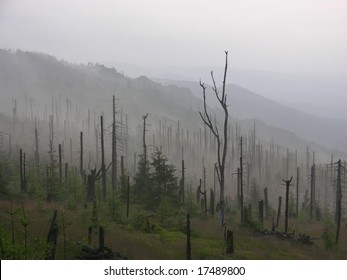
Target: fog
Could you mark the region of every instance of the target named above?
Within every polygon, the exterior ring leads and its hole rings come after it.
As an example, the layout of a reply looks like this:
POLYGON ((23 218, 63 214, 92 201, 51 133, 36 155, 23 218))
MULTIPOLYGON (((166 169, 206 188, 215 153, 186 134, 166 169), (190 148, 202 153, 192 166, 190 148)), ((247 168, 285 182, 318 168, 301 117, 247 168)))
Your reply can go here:
POLYGON ((0 208, 0 222, 1 242, 0 259, 182 259, 187 254, 187 259, 347 259, 347 246, 346 231, 346 202, 342 191, 346 188, 347 130, 347 71, 346 1, 322 0, 215 0, 136 1, 132 0, 55 0, 0 0, 0 208), (237 240, 236 255, 230 255, 229 245, 235 243, 228 238, 222 241, 222 230, 229 237, 231 228, 237 240), (194 238, 192 256, 190 242, 190 216, 194 238), (51 209, 54 213, 47 239, 48 223, 51 209), (99 235, 99 245, 94 237, 96 229, 99 235), (284 205, 284 233, 281 210, 284 205), (83 235, 88 227, 88 241, 83 235), (108 239, 104 240, 104 224, 108 239), (278 206, 276 226, 275 219, 277 202, 278 206), (118 238, 108 238, 115 233, 118 238))
POLYGON ((267 0, 261 1, 251 0, 241 1, 231 0, 203 1, 189 0, 161 1, 157 0, 143 1, 134 0, 126 1, 96 0, 56 1, 32 0, 1 0, 0 5, 0 47, 44 52, 74 62, 122 61, 142 66, 151 65, 206 66, 221 65, 223 61, 223 50, 229 50, 231 55, 230 63, 232 67, 309 75, 324 78, 342 79, 347 67, 346 51, 347 43, 345 27, 347 23, 346 11, 347 5, 346 1, 322 0, 287 0, 283 1, 267 0))

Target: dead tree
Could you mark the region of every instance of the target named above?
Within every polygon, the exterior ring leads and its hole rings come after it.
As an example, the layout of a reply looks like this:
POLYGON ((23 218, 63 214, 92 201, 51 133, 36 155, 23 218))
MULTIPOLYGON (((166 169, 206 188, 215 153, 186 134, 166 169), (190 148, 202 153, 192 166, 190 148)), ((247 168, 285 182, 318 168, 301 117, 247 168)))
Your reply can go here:
POLYGON ((259 209, 259 214, 258 212, 259 217, 259 221, 262 225, 264 221, 264 202, 265 201, 261 200, 260 199, 258 207, 259 209))
POLYGON ((204 157, 203 160, 203 188, 204 192, 203 190, 204 200, 204 207, 205 215, 206 217, 208 213, 207 212, 207 199, 206 182, 206 167, 204 165, 204 157))
MULTIPOLYGON (((200 193, 203 197, 203 203, 204 211, 204 215, 207 216, 207 195, 206 190, 202 191, 201 188, 202 187, 201 183, 201 179, 200 178, 200 183, 197 191, 199 195, 200 198, 200 193)), ((199 201, 198 202, 199 204, 199 201)))
POLYGON ((83 174, 83 133, 81 130, 80 135, 80 173, 82 177, 83 174))
POLYGON ((50 246, 49 250, 47 251, 46 260, 54 260, 55 258, 56 247, 57 243, 58 231, 58 227, 56 219, 57 219, 57 210, 54 210, 53 218, 52 219, 51 224, 48 235, 47 242, 50 246))
POLYGON ((60 143, 58 147, 59 163, 58 161, 59 165, 59 182, 61 186, 62 183, 62 148, 60 143))
POLYGON ((240 190, 240 168, 237 168, 237 173, 236 171, 237 179, 237 205, 239 208, 241 204, 240 201, 241 203, 240 197, 241 199, 240 190))
POLYGON ((147 114, 143 116, 143 154, 144 160, 146 163, 147 159, 147 148, 145 139, 146 135, 146 121, 148 116, 148 112, 147 114))
POLYGON ((240 201, 241 219, 241 223, 243 226, 244 219, 244 215, 243 211, 244 209, 243 205, 244 201, 243 194, 243 164, 242 147, 243 143, 242 139, 242 135, 240 138, 240 176, 240 201))
POLYGON ((234 244, 233 235, 233 231, 229 230, 227 230, 226 233, 226 254, 233 254, 234 252, 234 244))
POLYGON ((296 216, 298 219, 299 215, 299 177, 300 179, 299 174, 299 167, 297 167, 297 171, 296 186, 296 216))
POLYGON ((24 193, 24 186, 23 171, 23 156, 22 149, 20 149, 20 180, 21 192, 24 193))
POLYGON ((103 172, 105 172, 105 174, 110 167, 111 167, 112 163, 112 161, 107 168, 105 168, 101 167, 96 173, 96 165, 94 169, 92 169, 89 167, 88 166, 90 173, 91 174, 87 175, 87 202, 91 202, 95 201, 95 187, 96 181, 102 179, 103 177, 103 172))
POLYGON ((68 185, 68 163, 65 163, 65 172, 64 170, 65 174, 64 176, 65 178, 65 187, 69 186, 68 185))
POLYGON ((336 234, 336 244, 338 243, 339 239, 340 228, 341 220, 341 206, 342 198, 341 179, 341 174, 342 170, 341 161, 339 158, 339 161, 337 163, 337 172, 336 191, 336 234))
POLYGON ((114 192, 117 186, 117 162, 117 143, 116 124, 116 108, 115 97, 113 94, 113 113, 112 132, 112 191, 114 192))
POLYGON ((23 159, 23 187, 24 193, 27 193, 27 180, 26 176, 27 178, 26 173, 26 155, 24 152, 23 159))
POLYGON ((314 218, 313 217, 313 213, 315 212, 315 164, 313 164, 311 168, 311 180, 310 197, 310 219, 314 218))
MULTIPOLYGON (((95 143, 96 159, 96 163, 98 167, 99 164, 99 149, 98 140, 99 142, 98 129, 96 125, 95 128, 95 143)), ((71 139, 70 140, 71 142, 71 139)))
POLYGON ((200 200, 201 186, 201 178, 199 181, 199 185, 196 192, 196 201, 199 206, 200 200))
POLYGON ((268 216, 268 189, 266 188, 264 188, 264 196, 265 212, 265 218, 269 217, 268 216))
POLYGON ((211 76, 213 84, 212 88, 218 101, 222 108, 224 112, 224 116, 223 131, 221 135, 218 128, 217 124, 213 124, 210 116, 207 110, 206 97, 206 88, 205 84, 200 81, 200 85, 203 91, 204 111, 203 113, 199 112, 200 116, 205 124, 210 130, 214 136, 217 142, 217 150, 218 168, 220 179, 220 225, 224 225, 224 209, 225 205, 224 196, 225 174, 225 165, 227 149, 227 142, 228 117, 227 98, 227 94, 225 93, 226 87, 226 79, 228 63, 228 53, 229 52, 225 51, 226 58, 225 61, 224 76, 223 81, 222 92, 220 93, 216 85, 213 73, 211 70, 211 76))
POLYGON ((183 151, 183 146, 182 148, 182 163, 181 168, 182 176, 180 180, 180 190, 179 188, 180 202, 183 203, 184 203, 185 195, 185 171, 183 155, 184 154, 183 151))
POLYGON ((127 202, 126 215, 127 219, 129 217, 129 213, 130 201, 130 178, 131 177, 127 176, 127 202))
POLYGON ((285 232, 287 235, 288 227, 288 215, 289 199, 289 187, 291 182, 293 178, 292 177, 288 180, 282 180, 285 184, 286 182, 286 196, 285 213, 285 232))
POLYGON ((102 190, 103 198, 105 201, 106 197, 106 175, 105 158, 104 141, 104 132, 103 121, 103 117, 101 114, 100 118, 101 126, 101 162, 101 167, 102 185, 102 190))
POLYGON ((128 168, 128 139, 129 135, 128 130, 129 130, 128 121, 128 116, 126 113, 125 118, 125 134, 124 138, 123 142, 124 140, 125 152, 125 164, 127 170, 128 168))
POLYGON ((126 181, 125 169, 124 162, 124 158, 125 157, 121 156, 121 170, 120 185, 121 193, 122 197, 125 197, 126 195, 126 188, 127 190, 126 181))
POLYGON ((70 138, 69 145, 70 143, 69 147, 70 145, 70 162, 72 165, 73 159, 72 144, 72 138, 70 138))
POLYGON ((190 238, 191 234, 190 221, 190 216, 191 215, 187 214, 187 221, 186 238, 187 236, 186 242, 187 240, 186 245, 186 256, 187 260, 191 260, 191 242, 190 238))
POLYGON ((46 201, 49 203, 51 203, 52 199, 52 191, 51 184, 50 180, 51 182, 49 175, 49 167, 47 164, 46 169, 46 184, 47 196, 46 201))
POLYGON ((38 139, 38 132, 37 128, 36 117, 35 118, 35 161, 37 176, 39 179, 39 172, 40 174, 39 167, 39 150, 38 146, 39 148, 38 139))
POLYGON ((93 202, 95 198, 95 191, 96 173, 96 168, 94 169, 88 169, 90 170, 90 174, 87 177, 87 202, 93 202))
POLYGON ((213 218, 214 215, 215 201, 215 197, 213 189, 210 189, 210 213, 213 218))
POLYGON ((278 228, 279 224, 279 223, 281 212, 282 197, 280 195, 279 197, 278 206, 277 217, 276 224, 276 228, 278 228))

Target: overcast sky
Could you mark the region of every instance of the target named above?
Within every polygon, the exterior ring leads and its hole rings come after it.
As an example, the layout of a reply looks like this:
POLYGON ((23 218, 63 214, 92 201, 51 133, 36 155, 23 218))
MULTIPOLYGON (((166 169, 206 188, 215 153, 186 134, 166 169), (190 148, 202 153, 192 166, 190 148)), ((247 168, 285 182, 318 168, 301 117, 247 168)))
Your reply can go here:
POLYGON ((236 68, 255 69, 342 78, 347 72, 347 1, 327 0, 166 0, 0 0, 0 48, 18 49, 44 52, 74 62, 122 61, 144 66, 149 64, 195 66, 221 66, 224 62, 224 50, 230 50, 230 65, 236 68))

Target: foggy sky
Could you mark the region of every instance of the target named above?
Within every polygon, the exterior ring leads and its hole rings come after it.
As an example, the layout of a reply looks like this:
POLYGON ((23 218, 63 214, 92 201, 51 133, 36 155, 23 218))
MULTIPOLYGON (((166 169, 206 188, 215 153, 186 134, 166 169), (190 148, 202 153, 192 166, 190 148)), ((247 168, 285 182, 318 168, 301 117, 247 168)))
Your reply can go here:
POLYGON ((230 50, 230 67, 302 74, 320 77, 343 78, 347 70, 347 36, 346 32, 347 20, 347 1, 327 0, 195 0, 72 0, 0 0, 0 48, 22 49, 47 53, 68 61, 81 63, 104 61, 122 61, 139 65, 220 66, 224 63, 224 50, 230 50))

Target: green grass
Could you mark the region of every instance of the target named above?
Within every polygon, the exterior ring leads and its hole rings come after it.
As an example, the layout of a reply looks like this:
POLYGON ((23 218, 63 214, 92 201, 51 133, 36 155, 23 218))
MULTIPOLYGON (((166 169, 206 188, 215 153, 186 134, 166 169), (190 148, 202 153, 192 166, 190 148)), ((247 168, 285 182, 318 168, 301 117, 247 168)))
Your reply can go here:
MULTIPOLYGON (((313 246, 299 246, 290 240, 282 240, 274 236, 264 236, 256 234, 254 230, 244 228, 237 224, 234 217, 230 218, 229 228, 234 231, 234 254, 226 256, 223 238, 223 229, 218 226, 216 219, 201 217, 196 215, 191 218, 191 250, 193 259, 330 259, 347 259, 347 228, 342 225, 340 235, 341 239, 338 248, 326 249, 323 239, 316 240, 313 246)), ((130 259, 185 259, 186 243, 186 237, 184 227, 185 217, 172 217, 161 223, 161 217, 142 211, 134 211, 128 219, 121 213, 123 205, 119 205, 118 221, 112 221, 107 209, 107 201, 99 209, 99 224, 105 228, 105 245, 114 251, 119 252, 130 259), (147 230, 146 225, 147 216, 151 225, 155 225, 153 229, 147 230)), ((56 256, 57 259, 77 259, 82 246, 87 243, 87 234, 92 218, 92 207, 90 203, 87 209, 78 203, 72 210, 69 206, 69 200, 65 203, 53 203, 49 204, 40 200, 28 200, 23 202, 29 223, 28 228, 28 242, 27 259, 42 259, 46 249, 45 245, 51 218, 54 209, 58 209, 58 220, 59 232, 56 256), (64 254, 64 244, 62 228, 62 212, 65 217, 66 249, 64 254)), ((12 247, 10 215, 8 213, 10 206, 9 201, 1 201, 0 221, 2 244, 7 248, 12 247)), ((14 216, 15 255, 15 259, 24 259, 23 249, 24 243, 24 229, 21 223, 21 214, 19 210, 14 216)), ((302 223, 289 220, 290 230, 296 230, 297 234, 301 232, 320 238, 325 226, 317 222, 308 222, 302 223)), ((98 247, 98 233, 93 233, 92 246, 98 247)), ((264 228, 271 228, 271 221, 265 221, 264 228)), ((14 209, 20 209, 21 205, 18 200, 14 205, 14 209)), ((11 258, 12 256, 2 254, 0 258, 11 258)))

